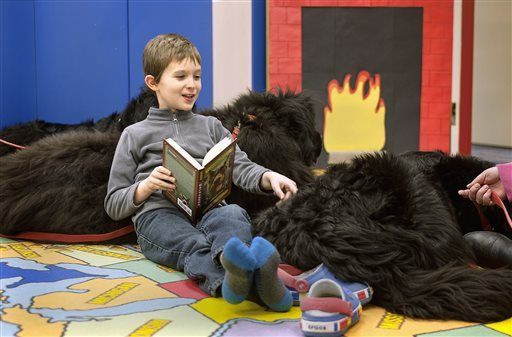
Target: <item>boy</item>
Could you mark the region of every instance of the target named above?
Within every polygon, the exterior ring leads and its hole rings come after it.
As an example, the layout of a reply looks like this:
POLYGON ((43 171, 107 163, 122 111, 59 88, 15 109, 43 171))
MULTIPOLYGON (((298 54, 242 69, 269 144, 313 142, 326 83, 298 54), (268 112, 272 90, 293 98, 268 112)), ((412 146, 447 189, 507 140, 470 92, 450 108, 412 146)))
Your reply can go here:
MULTIPOLYGON (((215 208, 205 214, 195 226, 163 196, 162 191, 175 189, 177 182, 169 171, 161 165, 162 138, 171 137, 200 162, 208 150, 220 140, 230 134, 216 118, 198 115, 191 112, 201 89, 201 58, 197 49, 188 39, 176 34, 158 35, 146 45, 143 55, 143 64, 146 85, 155 92, 160 108, 150 107, 147 119, 126 128, 121 135, 113 160, 105 203, 105 210, 112 219, 117 220, 132 216, 140 246, 144 255, 152 261, 182 271, 190 278, 196 280, 201 288, 213 296, 219 296, 221 288, 223 297, 231 303, 240 303, 248 294, 254 279, 261 300, 272 309, 279 311, 288 311, 291 305, 291 295, 277 277, 278 253, 269 242, 259 237, 252 242, 250 220, 245 210, 236 205, 227 205, 215 208)), ((237 147, 234 166, 233 180, 236 185, 251 192, 262 193, 266 190, 271 190, 282 200, 286 200, 297 191, 296 184, 288 178, 251 162, 245 153, 237 147)))

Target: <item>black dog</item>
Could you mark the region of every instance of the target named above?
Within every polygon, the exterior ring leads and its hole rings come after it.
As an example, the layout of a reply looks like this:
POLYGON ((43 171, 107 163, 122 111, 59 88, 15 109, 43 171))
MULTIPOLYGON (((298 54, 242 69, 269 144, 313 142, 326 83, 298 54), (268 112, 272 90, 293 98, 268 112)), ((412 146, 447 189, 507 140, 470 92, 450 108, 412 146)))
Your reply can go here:
MULTIPOLYGON (((474 259, 473 253, 463 238, 462 233, 481 228, 477 211, 471 202, 457 195, 457 190, 486 168, 494 164, 467 157, 452 157, 437 153, 410 153, 400 156, 385 154, 366 155, 357 158, 350 164, 339 164, 332 167, 314 182, 303 187, 295 197, 280 205, 263 212, 253 223, 254 233, 265 237, 275 244, 284 261, 305 270, 323 263, 342 279, 368 282, 375 290, 374 302, 390 311, 413 317, 487 322, 503 320, 512 316, 512 269, 481 269, 468 267, 474 259)), ((509 235, 503 215, 491 208, 486 215, 498 230, 509 235)))
MULTIPOLYGON (((97 122, 72 125, 60 125, 40 122, 28 123, 9 128, 0 134, 0 138, 22 145, 32 143, 27 149, 0 157, 0 210, 0 233, 11 234, 22 231, 35 231, 74 234, 106 233, 121 227, 125 224, 113 222, 104 211, 103 205, 110 168, 115 148, 121 132, 126 126, 146 118, 149 107, 157 104, 154 94, 143 92, 138 98, 132 101, 122 113, 109 116, 97 122), (40 140, 33 143, 30 141, 43 136, 40 140), (62 130, 74 130, 65 132, 56 132, 62 130)), ((314 128, 314 114, 310 98, 303 94, 278 92, 277 94, 250 92, 241 96, 228 106, 204 112, 208 115, 217 116, 230 131, 239 125, 238 144, 254 161, 291 177, 300 185, 310 182, 313 178, 309 166, 321 151, 320 135, 314 128)), ((254 196, 235 188, 230 197, 230 202, 236 202, 245 207, 251 215, 277 201, 272 195, 254 196)))
MULTIPOLYGON (((322 141, 319 132, 315 129, 313 101, 311 97, 303 93, 299 94, 288 92, 279 91, 275 94, 269 93, 258 94, 253 92, 239 97, 232 103, 218 109, 201 111, 205 115, 216 116, 226 128, 232 132, 239 129, 237 136, 237 143, 252 161, 272 170, 280 173, 295 181, 299 187, 313 181, 312 168, 322 149, 322 141)), ((248 211, 251 216, 273 205, 279 200, 275 197, 252 194, 233 186, 231 195, 226 199, 228 203, 238 204, 248 211)))

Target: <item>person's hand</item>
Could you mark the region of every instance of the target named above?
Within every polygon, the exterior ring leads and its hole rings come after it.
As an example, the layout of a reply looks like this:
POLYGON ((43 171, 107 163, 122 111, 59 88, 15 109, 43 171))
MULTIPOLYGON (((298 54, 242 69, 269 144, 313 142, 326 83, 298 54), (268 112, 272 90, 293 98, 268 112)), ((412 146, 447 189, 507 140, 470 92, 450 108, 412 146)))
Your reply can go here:
POLYGON ((287 177, 275 172, 269 171, 264 173, 261 179, 261 188, 264 190, 273 190, 274 194, 282 201, 289 199, 293 195, 297 192, 297 186, 295 182, 287 177))
POLYGON ((172 177, 171 173, 168 169, 163 166, 157 166, 151 173, 148 177, 141 182, 148 189, 152 192, 159 190, 173 190, 176 188, 175 183, 176 181, 174 177, 172 177))
POLYGON ((468 198, 477 204, 486 206, 493 205, 491 198, 491 192, 494 191, 498 195, 500 199, 504 199, 506 195, 504 187, 500 179, 498 169, 497 167, 491 167, 481 173, 471 182, 467 185, 467 189, 459 190, 458 194, 465 198, 468 198))
POLYGON ((170 171, 166 168, 162 166, 158 166, 153 170, 147 178, 140 182, 135 193, 134 200, 135 204, 139 204, 144 201, 153 193, 159 190, 166 190, 170 191, 175 190, 176 186, 176 179, 172 176, 170 171))

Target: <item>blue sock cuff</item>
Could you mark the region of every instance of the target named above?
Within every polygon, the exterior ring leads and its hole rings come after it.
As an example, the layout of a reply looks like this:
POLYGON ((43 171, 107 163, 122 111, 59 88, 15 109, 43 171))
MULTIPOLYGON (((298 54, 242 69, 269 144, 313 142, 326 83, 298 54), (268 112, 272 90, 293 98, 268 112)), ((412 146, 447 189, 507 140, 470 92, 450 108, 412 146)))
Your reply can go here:
POLYGON ((293 304, 293 301, 291 293, 287 288, 285 294, 282 298, 278 303, 272 304, 271 309, 275 311, 282 312, 286 312, 290 310, 293 304))
POLYGON ((222 283, 222 295, 225 300, 229 303, 234 304, 238 304, 242 302, 246 299, 247 295, 248 294, 238 294, 232 291, 227 282, 222 283))

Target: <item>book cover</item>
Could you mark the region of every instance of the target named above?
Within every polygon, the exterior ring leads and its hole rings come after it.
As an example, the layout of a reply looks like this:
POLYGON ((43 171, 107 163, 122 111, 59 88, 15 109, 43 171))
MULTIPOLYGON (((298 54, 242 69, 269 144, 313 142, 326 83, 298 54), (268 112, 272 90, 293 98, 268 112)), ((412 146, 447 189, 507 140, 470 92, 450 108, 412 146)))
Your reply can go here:
POLYGON ((210 149, 203 160, 203 165, 200 164, 172 139, 168 138, 163 140, 163 165, 171 171, 172 176, 176 178, 176 189, 173 191, 164 191, 164 195, 195 224, 202 216, 202 215, 215 206, 228 196, 231 191, 232 179, 236 141, 226 137, 210 149))

